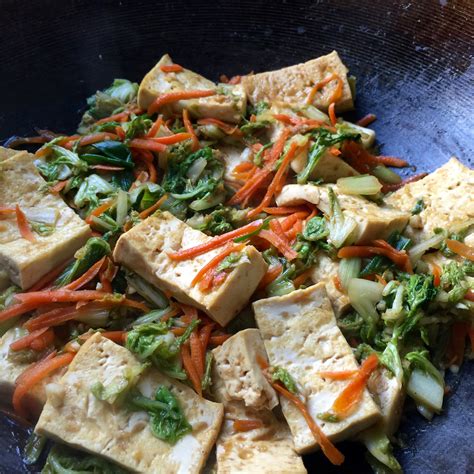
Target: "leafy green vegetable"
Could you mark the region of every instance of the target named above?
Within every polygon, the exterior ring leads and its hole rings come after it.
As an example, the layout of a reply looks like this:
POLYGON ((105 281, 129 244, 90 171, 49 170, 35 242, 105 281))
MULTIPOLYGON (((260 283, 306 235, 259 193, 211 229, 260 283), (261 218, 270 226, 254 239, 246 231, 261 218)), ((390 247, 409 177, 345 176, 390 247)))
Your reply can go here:
POLYGON ((327 226, 326 218, 320 216, 316 216, 311 219, 306 225, 303 231, 303 236, 306 240, 313 241, 324 239, 329 235, 329 230, 327 226))
POLYGON ((2 292, 0 294, 0 311, 4 310, 4 309, 12 303, 14 295, 21 290, 18 287, 14 286, 10 286, 2 292))
POLYGON ((444 381, 443 377, 437 368, 428 360, 429 354, 427 350, 421 350, 419 351, 413 351, 406 354, 404 358, 410 363, 410 368, 416 368, 426 373, 432 377, 442 386, 444 386, 444 381))
POLYGON ((147 301, 157 307, 161 309, 169 307, 169 302, 168 300, 162 291, 152 285, 147 281, 136 274, 131 272, 126 272, 126 279, 129 285, 134 289, 147 301))
POLYGON ((227 270, 232 270, 240 260, 243 256, 241 252, 232 252, 220 262, 216 269, 217 272, 221 272, 227 270))
POLYGON ((469 288, 469 284, 466 278, 468 274, 472 274, 472 268, 473 264, 471 263, 464 264, 453 261, 443 266, 443 269, 441 277, 441 284, 444 290, 448 290, 448 301, 452 303, 456 303, 464 298, 464 296, 469 288))
POLYGON ((170 332, 168 324, 163 322, 142 324, 135 327, 127 334, 126 346, 129 350, 137 355, 140 360, 149 360, 159 369, 171 377, 183 380, 186 379, 186 375, 182 369, 179 357, 179 350, 181 345, 188 339, 195 328, 200 322, 200 320, 194 320, 186 329, 185 333, 182 336, 176 337, 170 332))
POLYGON ((116 190, 108 181, 96 174, 92 174, 85 178, 76 194, 74 198, 74 205, 78 208, 82 208, 87 205, 87 213, 99 206, 101 197, 111 196, 116 190))
POLYGON ((320 128, 313 131, 314 142, 311 146, 309 151, 307 163, 305 167, 297 176, 297 180, 298 184, 304 184, 307 182, 320 159, 326 150, 330 147, 349 139, 357 139, 360 135, 352 133, 332 133, 326 129, 320 128))
POLYGON ((37 222, 30 220, 29 223, 33 231, 42 236, 48 236, 54 233, 55 229, 55 226, 53 225, 40 222, 37 222))
POLYGON ((213 355, 211 351, 208 351, 206 354, 205 369, 204 374, 202 380, 202 390, 207 390, 212 384, 212 376, 211 378, 212 369, 213 355))
POLYGON ((84 161, 75 153, 67 149, 57 145, 51 145, 52 154, 45 163, 38 163, 37 168, 48 183, 52 183, 58 180, 64 180, 74 175, 75 176, 84 173, 88 170, 88 164, 84 161))
POLYGON ((271 124, 272 123, 268 120, 257 120, 253 122, 245 120, 243 125, 239 128, 244 134, 245 135, 249 135, 255 131, 258 130, 265 128, 271 124))
POLYGON ((107 165, 121 167, 131 170, 134 166, 129 148, 121 142, 113 140, 107 140, 89 146, 86 152, 81 155, 81 159, 92 165, 107 165))
POLYGON ((261 101, 254 105, 255 106, 250 105, 248 106, 247 111, 249 116, 253 114, 257 116, 268 110, 270 106, 269 105, 266 101, 261 101))
POLYGON ((99 91, 95 94, 87 99, 87 104, 89 108, 84 114, 78 128, 78 132, 84 134, 90 132, 97 120, 110 116, 123 110, 126 104, 135 99, 138 91, 138 84, 129 81, 124 79, 115 79, 111 86, 103 91, 99 91))
POLYGON ((273 144, 271 141, 263 146, 262 147, 255 155, 253 159, 254 164, 259 167, 261 167, 263 163, 263 155, 266 149, 272 146, 273 144))
POLYGON ((91 391, 94 396, 101 401, 105 401, 110 404, 122 401, 129 390, 134 387, 143 371, 148 367, 148 364, 144 364, 135 370, 128 368, 124 370, 123 375, 117 382, 104 386, 102 382, 96 382, 91 387, 91 391))
POLYGON ((150 399, 138 393, 136 393, 129 397, 128 402, 129 408, 133 410, 145 410, 150 417, 150 427, 154 435, 158 438, 171 444, 175 444, 181 438, 192 431, 192 428, 185 416, 176 396, 164 385, 157 388, 154 399, 150 399))
POLYGON ((58 287, 65 286, 81 276, 84 273, 95 263, 103 257, 111 252, 109 244, 103 239, 96 237, 92 237, 86 242, 85 246, 78 250, 75 255, 75 261, 65 269, 55 282, 53 286, 58 287))
POLYGON ((324 412, 317 414, 317 418, 323 421, 331 423, 337 423, 341 421, 339 417, 336 414, 328 412, 324 412))
POLYGON ((401 380, 403 376, 403 368, 399 353, 396 345, 391 342, 389 342, 386 347, 379 359, 382 364, 390 370, 397 379, 401 380))
POLYGON ((170 192, 172 197, 179 200, 192 201, 189 205, 192 210, 199 211, 214 207, 222 202, 225 197, 225 193, 222 179, 224 171, 224 165, 214 154, 212 148, 206 147, 194 153, 186 154, 186 148, 178 148, 176 153, 171 153, 168 162, 168 166, 162 184, 165 191, 170 192))
POLYGON ((163 316, 171 311, 171 307, 167 305, 167 307, 158 310, 154 310, 140 317, 133 321, 133 327, 138 326, 142 324, 146 324, 159 322, 163 316))
POLYGON ((393 454, 391 444, 387 436, 379 429, 374 428, 364 432, 363 439, 365 444, 370 454, 368 454, 368 460, 371 466, 378 466, 373 472, 388 473, 402 473, 401 467, 397 460, 393 454))
POLYGON ((187 224, 196 229, 211 235, 219 235, 230 231, 244 224, 246 221, 247 210, 242 210, 220 205, 209 214, 203 214, 197 213, 192 217, 186 221, 187 224))
POLYGON ((56 444, 51 449, 47 458, 46 463, 41 472, 43 474, 125 474, 127 471, 103 458, 87 453, 76 451, 66 446, 56 444))
POLYGON ((434 299, 437 293, 437 289, 434 285, 434 279, 432 275, 414 274, 409 277, 406 286, 406 299, 407 313, 403 322, 395 328, 394 335, 395 339, 404 339, 404 337, 416 327, 423 314, 421 309, 434 299))
POLYGON ((336 248, 340 248, 346 243, 347 243, 357 226, 356 221, 350 217, 344 215, 338 199, 331 186, 328 190, 328 194, 330 206, 330 217, 328 226, 329 234, 329 239, 336 248))
POLYGON ((421 213, 425 208, 425 204, 423 200, 424 199, 418 199, 416 203, 411 212, 412 215, 416 215, 421 213))
POLYGON ((139 137, 145 135, 151 127, 153 123, 151 119, 145 114, 144 115, 134 116, 131 121, 126 123, 122 125, 126 132, 125 136, 125 140, 130 140, 136 137, 139 137))
POLYGON ((272 368, 271 374, 272 376, 272 381, 276 382, 277 381, 281 382, 285 386, 287 390, 294 394, 296 394, 298 391, 296 383, 292 377, 287 370, 281 367, 276 366, 272 368))
POLYGON ((33 431, 30 435, 25 446, 24 456, 25 464, 30 465, 36 463, 39 459, 42 453, 46 443, 47 439, 46 437, 37 434, 33 431))

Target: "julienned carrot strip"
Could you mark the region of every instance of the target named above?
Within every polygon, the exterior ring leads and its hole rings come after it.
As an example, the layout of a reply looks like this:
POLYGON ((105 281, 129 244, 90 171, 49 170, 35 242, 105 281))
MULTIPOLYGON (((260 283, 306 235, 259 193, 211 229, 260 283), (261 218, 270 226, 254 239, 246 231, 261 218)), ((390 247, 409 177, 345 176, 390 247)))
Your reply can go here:
POLYGON ((94 125, 97 125, 109 122, 122 122, 127 120, 130 114, 130 112, 128 111, 124 111, 101 119, 96 121, 94 125))
POLYGON ((40 306, 45 304, 67 302, 74 302, 104 299, 103 298, 108 295, 100 291, 90 290, 73 291, 69 290, 60 289, 58 290, 51 290, 16 294, 14 298, 22 303, 26 303, 40 306))
POLYGON ((77 290, 91 281, 96 277, 105 261, 106 257, 105 256, 98 261, 89 268, 85 273, 75 280, 67 285, 62 288, 68 290, 77 290))
POLYGON ((216 90, 192 90, 190 91, 182 91, 172 92, 160 95, 148 108, 148 114, 152 115, 158 111, 162 106, 182 100, 186 100, 202 98, 211 96, 216 94, 216 90))
MULTIPOLYGON (((144 303, 131 299, 122 297, 121 299, 117 300, 117 304, 136 309, 138 309, 146 313, 146 312, 150 311, 150 308, 144 303)), ((110 300, 111 302, 115 302, 115 297, 109 293, 106 293, 106 295, 111 297, 110 300)), ((106 297, 105 301, 109 301, 108 297, 107 299, 106 297)), ((119 295, 122 296, 124 295, 119 295)))
POLYGON ((102 337, 104 337, 116 343, 120 344, 124 344, 126 340, 127 335, 127 331, 118 330, 116 331, 107 331, 101 332, 102 337))
POLYGON ((334 285, 339 292, 344 293, 345 291, 343 287, 340 279, 338 275, 336 275, 333 277, 333 281, 334 285))
POLYGON ((57 308, 42 314, 38 316, 31 319, 24 323, 24 327, 30 331, 38 330, 42 328, 46 328, 63 324, 63 323, 73 319, 80 313, 74 306, 64 308, 57 308))
POLYGON ((280 236, 283 241, 288 245, 290 245, 289 239, 287 237, 283 229, 279 220, 275 219, 274 219, 270 221, 270 229, 275 233, 280 236))
POLYGON ((273 170, 274 165, 283 151, 286 141, 289 136, 290 132, 288 129, 284 129, 266 157, 264 167, 256 172, 249 181, 246 182, 232 197, 229 201, 229 204, 239 204, 245 201, 246 203, 250 199, 266 180, 273 170))
POLYGON ((194 320, 198 318, 198 312, 196 308, 192 306, 185 304, 182 303, 178 305, 181 307, 181 308, 184 314, 182 318, 181 317, 182 322, 190 324, 189 323, 194 320))
POLYGON ((365 127, 376 120, 376 115, 374 114, 369 113, 357 121, 356 124, 360 126, 365 127))
POLYGON ((344 461, 344 456, 330 441, 312 417, 303 401, 296 395, 290 392, 280 384, 274 383, 272 381, 272 387, 297 407, 304 418, 316 441, 320 445, 321 449, 330 462, 336 465, 341 465, 344 461))
POLYGON ((337 119, 335 111, 335 102, 331 102, 328 108, 328 114, 332 125, 335 126, 337 123, 337 119))
POLYGON ((173 72, 176 73, 182 72, 184 69, 183 67, 177 64, 171 64, 169 65, 164 65, 160 66, 161 71, 167 73, 173 72))
POLYGON ((447 239, 446 242, 447 247, 453 252, 471 261, 474 261, 474 248, 467 245, 457 240, 447 239))
POLYGON ((222 335, 216 335, 212 336, 212 334, 209 339, 209 344, 217 346, 222 344, 228 339, 231 337, 229 334, 224 334, 222 335))
POLYGON ((156 136, 160 129, 163 124, 163 119, 162 115, 159 115, 148 132, 146 136, 148 137, 146 138, 152 138, 156 136))
POLYGON ((277 250, 289 260, 293 260, 298 257, 298 253, 290 247, 288 243, 286 242, 278 235, 275 232, 263 229, 259 234, 259 238, 260 237, 272 244, 277 250))
POLYGON ((190 352, 189 343, 186 343, 181 346, 181 359, 185 370, 196 392, 200 395, 202 395, 202 390, 201 379, 198 375, 192 361, 190 352))
POLYGON ((309 279, 310 279, 311 273, 311 269, 308 269, 295 278, 294 277, 293 283, 296 289, 297 289, 301 286, 309 279))
POLYGON ((219 254, 214 257, 200 269, 193 279, 190 285, 194 286, 209 272, 217 267, 222 260, 229 255, 234 252, 240 252, 245 246, 244 244, 238 245, 234 245, 232 242, 228 242, 226 246, 219 254))
POLYGON ((284 219, 281 223, 282 228, 285 232, 289 230, 295 223, 296 222, 301 219, 307 218, 308 214, 308 211, 299 211, 293 214, 292 214, 284 219))
POLYGON ((279 207, 267 207, 263 208, 263 211, 271 215, 284 215, 291 214, 299 212, 303 212, 307 215, 307 210, 304 206, 299 207, 295 206, 283 206, 279 207))
POLYGON ((253 217, 259 214, 263 209, 269 205, 273 197, 283 178, 285 173, 296 153, 298 146, 294 141, 290 146, 288 151, 284 157, 268 188, 262 201, 257 207, 253 209, 248 213, 248 217, 253 217))
POLYGON ((204 372, 204 359, 201 342, 196 328, 191 334, 189 342, 191 358, 193 362, 196 372, 200 379, 202 379, 204 372))
POLYGON ((379 155, 374 158, 380 163, 389 166, 395 167, 399 167, 399 168, 408 166, 408 162, 407 161, 397 157, 389 156, 379 155))
POLYGON ((55 338, 55 334, 52 329, 48 329, 45 333, 36 338, 31 342, 30 347, 33 351, 41 352, 50 347, 51 347, 54 342, 55 338))
POLYGON ((403 265, 405 271, 409 273, 413 273, 413 269, 412 266, 411 261, 406 251, 402 251, 398 250, 392 246, 386 241, 381 239, 373 240, 373 244, 378 247, 383 248, 387 250, 387 252, 391 252, 394 256, 396 255, 400 265, 403 265))
POLYGON ((36 308, 36 305, 31 303, 21 303, 10 306, 2 311, 0 311, 0 323, 14 318, 22 315, 36 308))
POLYGON ((2 206, 0 206, 0 216, 4 216, 13 215, 16 213, 16 209, 2 206))
POLYGON ((422 179, 427 176, 428 173, 421 173, 416 175, 415 175, 403 180, 399 183, 395 184, 390 184, 384 183, 382 187, 382 192, 385 193, 392 192, 397 190, 410 183, 415 182, 422 179))
POLYGON ((25 215, 18 205, 16 205, 15 210, 17 222, 21 237, 31 242, 35 242, 36 239, 31 229, 27 219, 25 215))
POLYGON ((139 216, 142 220, 146 218, 160 208, 163 203, 168 199, 168 196, 165 194, 154 204, 140 213, 139 216))
POLYGON ((433 282, 436 287, 439 287, 441 283, 441 279, 442 271, 441 267, 434 262, 432 263, 431 263, 433 278, 434 276, 434 280, 433 282))
POLYGON ((57 181, 59 182, 49 188, 49 191, 53 194, 58 194, 65 188, 69 181, 70 180, 65 180, 61 181, 57 181))
POLYGON ((337 102, 340 98, 342 91, 343 84, 341 79, 335 72, 329 76, 314 85, 311 90, 306 100, 306 104, 309 105, 313 103, 316 93, 329 83, 333 81, 337 81, 336 87, 330 97, 329 102, 337 102))
POLYGON ((199 334, 199 337, 202 348, 202 352, 204 356, 203 360, 203 364, 206 362, 204 361, 206 352, 208 346, 211 333, 214 327, 214 324, 210 323, 211 324, 205 324, 202 328, 199 334))
POLYGON ((180 336, 184 334, 186 330, 186 327, 174 327, 176 328, 171 328, 170 332, 171 331, 175 336, 180 336))
POLYGON ((346 380, 351 378, 358 374, 360 372, 357 370, 345 370, 341 371, 325 371, 317 372, 317 375, 324 378, 328 378, 332 380, 346 380))
POLYGON ((256 429, 262 428, 264 425, 262 421, 258 419, 254 420, 247 419, 245 420, 234 420, 233 423, 233 427, 235 431, 240 432, 245 432, 250 431, 256 429))
POLYGON ((123 167, 104 165, 94 165, 89 167, 91 169, 101 171, 123 171, 124 169, 123 167))
POLYGON ((150 138, 135 138, 129 141, 129 146, 132 148, 148 150, 155 152, 162 152, 166 150, 166 145, 157 142, 150 138))
POLYGON ((339 250, 337 254, 338 258, 351 258, 355 257, 366 258, 376 255, 381 255, 386 257, 393 261, 398 267, 408 272, 412 272, 410 259, 405 251, 395 251, 376 246, 350 246, 348 247, 344 247, 339 250))
POLYGON ((474 301, 474 291, 470 289, 469 289, 464 296, 464 299, 471 301, 474 301))
POLYGON ((180 261, 187 260, 194 257, 208 252, 216 248, 220 247, 226 243, 239 237, 242 237, 260 228, 264 220, 260 219, 251 223, 222 235, 217 236, 210 239, 204 243, 190 248, 168 253, 168 256, 173 260, 180 261))
POLYGON ((265 288, 281 274, 282 268, 283 268, 281 264, 277 264, 279 265, 274 265, 270 267, 262 278, 260 282, 259 281, 258 289, 263 289, 265 288))
POLYGON ((49 285, 51 285, 69 264, 71 262, 68 260, 64 262, 57 267, 53 269, 39 279, 28 291, 38 291, 43 289, 49 285))
POLYGON ((243 134, 239 129, 237 125, 231 125, 218 119, 214 118, 205 118, 197 120, 198 125, 214 125, 219 128, 223 131, 228 135, 242 136, 243 134))
POLYGON ((169 145, 174 144, 190 139, 192 139, 193 135, 189 133, 183 133, 185 132, 181 133, 177 133, 169 136, 158 137, 154 138, 149 138, 152 140, 157 143, 160 143, 165 145, 169 145))
POLYGON ((24 397, 30 392, 32 388, 55 371, 70 364, 74 357, 74 354, 70 353, 66 353, 50 358, 46 358, 30 367, 17 379, 16 387, 14 392, 12 401, 15 411, 22 417, 27 418, 28 414, 24 405, 24 397))
POLYGON ((43 328, 32 332, 16 340, 10 344, 9 348, 13 351, 18 351, 23 350, 30 347, 31 342, 35 340, 36 338, 40 336, 48 330, 48 328, 43 328))
POLYGON ((87 224, 91 224, 92 222, 92 218, 93 216, 98 217, 100 216, 108 210, 115 204, 115 200, 110 200, 100 205, 96 208, 90 212, 90 213, 85 220, 87 224))
POLYGON ((187 132, 192 136, 192 151, 197 151, 200 147, 199 139, 197 137, 189 117, 189 113, 187 109, 183 109, 183 123, 187 132))
POLYGON ((333 404, 332 409, 336 414, 342 417, 348 416, 356 407, 360 401, 368 380, 373 371, 377 368, 379 361, 377 354, 372 354, 364 360, 357 374, 354 378, 337 397, 333 404))
POLYGON ((88 135, 82 137, 79 142, 79 146, 85 146, 107 140, 117 140, 119 137, 115 134, 107 132, 99 132, 101 133, 97 133, 88 135))
POLYGON ((451 337, 448 348, 448 353, 447 360, 448 364, 460 366, 462 364, 464 357, 466 339, 469 333, 470 323, 462 322, 455 322, 452 326, 451 333, 451 337))

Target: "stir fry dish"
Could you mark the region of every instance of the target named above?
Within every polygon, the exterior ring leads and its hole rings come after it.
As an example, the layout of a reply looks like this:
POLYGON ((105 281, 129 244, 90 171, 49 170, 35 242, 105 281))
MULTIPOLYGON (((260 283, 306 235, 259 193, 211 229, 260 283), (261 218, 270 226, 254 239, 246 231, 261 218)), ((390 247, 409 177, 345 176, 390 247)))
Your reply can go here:
POLYGON ((344 463, 343 439, 359 443, 375 472, 402 472, 392 449, 403 410, 417 411, 428 420, 442 413, 450 398, 444 374, 457 371, 474 350, 474 172, 453 156, 438 170, 402 178, 394 169, 417 165, 415 160, 379 154, 371 124, 376 118, 371 113, 353 124, 339 115, 354 108, 355 83, 336 51, 328 55, 276 71, 209 80, 163 56, 139 85, 121 78, 89 98, 76 134, 66 135, 40 129, 35 137, 9 139, 0 150, 0 384, 3 401, 11 402, 14 412, 35 427, 26 449, 26 462, 35 463, 46 444, 49 450, 42 473, 306 473, 303 455, 320 450, 335 466, 344 463))

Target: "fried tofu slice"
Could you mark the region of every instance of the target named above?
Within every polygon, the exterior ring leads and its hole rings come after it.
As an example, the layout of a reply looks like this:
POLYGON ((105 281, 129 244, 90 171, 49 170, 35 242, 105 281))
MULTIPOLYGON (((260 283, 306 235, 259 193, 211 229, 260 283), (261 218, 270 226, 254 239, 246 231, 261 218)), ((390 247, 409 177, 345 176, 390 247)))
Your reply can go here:
POLYGON ((4 206, 13 208, 18 204, 30 222, 42 223, 45 215, 54 220, 54 225, 49 223, 52 227, 52 233, 48 235, 40 235, 34 231, 35 243, 22 238, 14 214, 0 221, 0 268, 8 273, 10 280, 23 289, 28 289, 49 271, 71 258, 78 249, 83 246, 91 235, 90 227, 66 205, 59 196, 51 194, 45 189, 46 183, 37 170, 33 162, 34 156, 26 152, 16 154, 0 163, 0 203, 4 206))
POLYGON ((0 147, 0 162, 3 161, 4 161, 14 156, 19 153, 26 153, 24 152, 13 149, 2 147, 0 147))
POLYGON ((188 421, 192 426, 192 432, 184 436, 174 445, 161 440, 154 436, 149 426, 148 415, 144 412, 133 412, 121 407, 96 399, 91 390, 91 385, 100 381, 106 386, 122 379, 125 370, 138 371, 141 363, 126 349, 112 342, 97 333, 86 341, 59 382, 48 388, 48 399, 35 429, 37 433, 86 451, 103 456, 134 472, 199 473, 204 465, 218 435, 223 416, 223 405, 200 398, 192 389, 163 375, 154 369, 149 368, 141 376, 136 388, 146 397, 152 397, 158 387, 164 385, 176 396, 188 421))
MULTIPOLYGON (((348 70, 341 60, 337 52, 333 51, 329 54, 309 61, 277 70, 244 76, 241 82, 248 97, 249 102, 254 105, 261 101, 272 102, 277 101, 304 106, 312 88, 317 84, 334 74, 338 76, 342 84, 342 92, 340 97, 336 102, 336 111, 341 112, 352 109, 354 105, 351 90, 347 76, 348 70)), ((312 105, 325 112, 330 104, 332 96, 337 86, 337 81, 333 80, 316 93, 312 105)))
POLYGON ((324 282, 325 284, 327 293, 336 317, 338 318, 347 312, 351 306, 350 301, 347 295, 339 290, 335 283, 335 279, 338 275, 339 266, 339 262, 331 259, 328 255, 323 252, 318 252, 315 265, 311 268, 310 277, 314 283, 324 282))
POLYGON ((208 292, 201 291, 198 285, 193 286, 192 282, 197 273, 213 258, 223 250, 217 249, 185 261, 175 261, 169 258, 168 252, 189 248, 203 243, 211 239, 203 233, 194 229, 167 212, 162 212, 148 218, 120 237, 114 251, 114 260, 128 268, 162 290, 168 291, 180 302, 192 305, 206 312, 210 317, 223 326, 233 319, 247 303, 267 269, 267 265, 258 251, 252 246, 247 246, 243 249, 241 258, 237 261, 222 284, 208 292))
POLYGON ((278 399, 274 390, 264 376, 261 370, 256 364, 258 357, 266 358, 264 346, 258 329, 251 328, 239 332, 226 341, 220 346, 212 351, 216 365, 216 370, 219 376, 224 382, 225 390, 229 400, 235 399, 242 400, 246 407, 257 409, 272 409, 278 405, 278 399))
MULTIPOLYGON (((18 339, 28 334, 26 330, 18 326, 10 328, 0 339, 0 400, 5 403, 10 403, 13 392, 15 388, 15 381, 35 360, 35 354, 28 350, 15 352, 10 350, 10 345, 18 339)), ((42 380, 32 388, 25 400, 27 411, 37 417, 46 401, 46 393, 45 388, 47 384, 58 380, 65 370, 61 370, 42 380)))
POLYGON ((0 292, 6 289, 10 286, 11 286, 11 283, 7 272, 3 270, 0 270, 0 292))
MULTIPOLYGON (((324 379, 319 373, 325 371, 357 370, 358 366, 351 348, 338 328, 334 314, 324 283, 320 283, 303 290, 297 290, 287 295, 260 300, 253 303, 256 321, 261 333, 271 365, 285 368, 296 382, 301 395, 306 401, 306 405, 311 415, 331 441, 336 442, 349 438, 377 422, 381 416, 379 410, 366 388, 358 406, 349 416, 335 423, 321 421, 317 416, 330 412, 334 402, 345 386, 347 382, 324 379)), ((291 430, 296 451, 302 454, 314 451, 319 447, 306 422, 297 408, 284 398, 280 397, 282 410, 291 430)))
MULTIPOLYGON (((354 243, 361 244, 365 244, 377 239, 387 239, 394 231, 402 231, 406 226, 410 217, 410 213, 388 206, 380 206, 360 196, 343 194, 337 191, 337 187, 333 187, 344 214, 345 215, 355 220, 357 224, 357 229, 352 239, 354 243)), ((309 202, 314 204, 328 216, 330 213, 330 204, 329 199, 328 186, 302 185, 289 184, 283 187, 281 192, 276 198, 277 205, 290 205, 289 202, 300 203, 309 202), (316 203, 316 190, 319 190, 319 199, 316 203), (291 194, 293 201, 287 199, 291 194)))
POLYGON ((407 184, 386 198, 386 203, 409 214, 419 200, 423 201, 424 209, 410 220, 410 224, 407 228, 407 235, 416 243, 432 236, 436 228, 450 229, 474 219, 474 170, 468 168, 453 156, 447 163, 421 180, 407 184))
POLYGON ((225 420, 217 442, 216 457, 218 474, 259 473, 267 474, 280 473, 307 473, 301 458, 294 450, 291 434, 285 422, 277 418, 270 409, 279 402, 276 394, 263 375, 256 361, 257 356, 268 359, 258 329, 247 329, 234 335, 221 346, 213 350, 214 359, 212 392, 216 400, 224 404, 225 410, 225 420), (263 426, 245 432, 237 432, 233 422, 238 420, 258 420, 263 426))
POLYGON ((138 105, 145 110, 161 95, 174 92, 197 90, 213 90, 217 93, 212 96, 198 99, 186 100, 181 100, 165 106, 161 111, 165 116, 181 113, 184 108, 188 109, 191 115, 197 118, 216 118, 228 122, 239 123, 246 110, 246 95, 241 85, 216 84, 200 75, 187 69, 180 72, 163 72, 161 67, 173 64, 172 58, 166 53, 155 66, 145 76, 140 85, 138 93, 138 105))

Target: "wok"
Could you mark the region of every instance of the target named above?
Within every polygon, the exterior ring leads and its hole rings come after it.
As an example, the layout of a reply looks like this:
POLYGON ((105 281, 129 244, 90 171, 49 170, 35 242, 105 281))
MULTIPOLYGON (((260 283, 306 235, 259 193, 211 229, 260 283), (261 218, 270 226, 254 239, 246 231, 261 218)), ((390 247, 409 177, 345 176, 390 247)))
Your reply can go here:
MULTIPOLYGON (((454 154, 469 166, 473 167, 473 73, 472 66, 474 22, 472 1, 468 0, 411 1, 347 0, 291 1, 287 0, 203 1, 88 0, 54 1, 2 0, 0 20, 0 103, 0 139, 14 135, 31 135, 35 127, 67 132, 74 131, 87 96, 106 86, 117 76, 138 81, 163 53, 169 52, 175 61, 214 79, 224 72, 229 76, 278 68, 321 55, 336 49, 357 79, 357 110, 352 119, 370 112, 379 116, 374 126, 384 153, 406 158, 420 171, 432 171, 454 154)), ((447 376, 451 391, 442 414, 429 423, 410 408, 403 418, 397 455, 407 473, 471 473, 474 465, 474 409, 472 403, 474 384, 474 365, 467 362, 457 376, 447 376)), ((29 431, 5 413, 0 422, 0 473, 38 472, 42 466, 25 466, 20 455, 29 431)), ((319 453, 305 458, 309 472, 371 472, 363 457, 363 448, 353 444, 342 444, 347 460, 340 470, 333 467, 319 453)))

